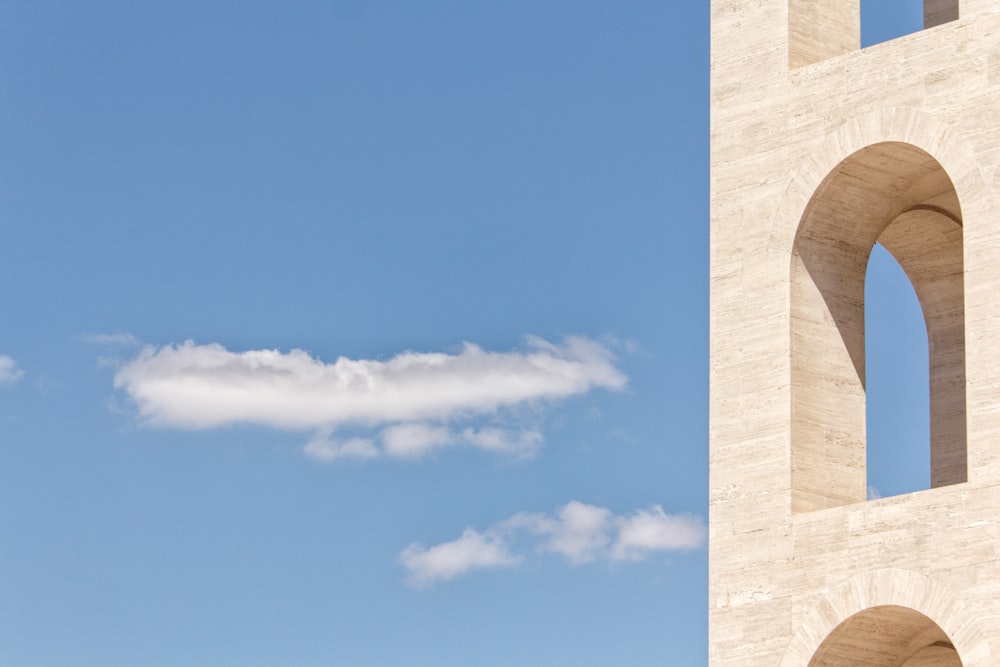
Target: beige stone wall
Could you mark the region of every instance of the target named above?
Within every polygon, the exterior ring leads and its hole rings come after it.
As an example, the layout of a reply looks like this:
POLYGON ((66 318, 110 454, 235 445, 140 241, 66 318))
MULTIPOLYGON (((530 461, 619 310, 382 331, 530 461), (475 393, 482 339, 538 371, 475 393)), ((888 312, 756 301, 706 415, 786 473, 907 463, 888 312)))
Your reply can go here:
MULTIPOLYGON (((845 662, 838 651, 871 651, 864 627, 893 627, 912 657, 905 665, 952 665, 956 650, 966 667, 1000 666, 1000 259, 1000 1, 962 0, 958 19, 863 51, 848 45, 853 24, 840 13, 842 0, 712 0, 712 117, 710 527, 710 666, 715 667, 787 667, 900 664, 874 654, 845 662), (937 371, 943 392, 931 420, 941 425, 940 488, 865 503, 863 376, 856 359, 858 329, 832 323, 857 309, 851 295, 809 297, 829 267, 854 281, 865 264, 845 249, 857 266, 844 270, 842 257, 797 274, 800 223, 823 200, 852 209, 841 218, 858 229, 829 243, 864 246, 869 235, 904 249, 917 233, 963 249, 937 265, 917 248, 913 266, 938 266, 928 289, 937 294, 954 294, 957 260, 964 308, 942 307, 930 318, 941 322, 941 344, 951 349, 937 371), (851 155, 885 142, 912 147, 864 163, 856 193, 827 192, 829 177, 851 155), (829 635, 858 637, 823 649, 827 657, 813 657, 829 635), (822 19, 804 28, 799 14, 810 6, 822 19), (842 482, 836 498, 808 499, 842 482), (904 165, 908 155, 933 157, 933 163, 904 165), (869 220, 857 212, 885 206, 869 220), (964 339, 954 337, 964 310, 964 339), (910 226, 901 230, 894 222, 904 213, 910 226), (846 620, 854 624, 838 634, 833 631, 846 620), (940 173, 946 174, 952 189, 941 186, 940 173)), ((956 5, 928 0, 928 26, 956 5)))

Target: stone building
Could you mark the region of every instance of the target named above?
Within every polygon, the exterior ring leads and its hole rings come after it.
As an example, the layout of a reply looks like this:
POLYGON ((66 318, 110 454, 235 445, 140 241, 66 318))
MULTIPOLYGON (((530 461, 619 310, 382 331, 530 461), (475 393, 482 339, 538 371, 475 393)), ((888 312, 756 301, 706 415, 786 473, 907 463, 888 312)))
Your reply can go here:
POLYGON ((925 0, 925 30, 861 50, 858 0, 712 0, 711 102, 712 120, 710 526, 710 667, 809 667, 861 665, 868 667, 998 667, 1000 660, 1000 198, 1000 0, 925 0), (931 489, 889 498, 866 500, 864 284, 869 253, 877 242, 894 255, 914 286, 927 326, 930 368, 931 489))

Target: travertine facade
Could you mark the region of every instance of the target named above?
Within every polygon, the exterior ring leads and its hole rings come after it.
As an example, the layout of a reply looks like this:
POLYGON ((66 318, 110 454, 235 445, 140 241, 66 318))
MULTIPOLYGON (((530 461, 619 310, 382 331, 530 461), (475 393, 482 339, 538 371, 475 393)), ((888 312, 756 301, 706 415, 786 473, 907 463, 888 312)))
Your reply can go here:
POLYGON ((1000 204, 1000 0, 925 0, 925 31, 860 50, 858 0, 712 0, 712 94, 710 604, 711 667, 997 667, 1000 663, 1000 204), (931 490, 866 502, 864 355, 864 279, 870 249, 878 241, 893 254, 911 279, 925 314, 930 350, 931 490))

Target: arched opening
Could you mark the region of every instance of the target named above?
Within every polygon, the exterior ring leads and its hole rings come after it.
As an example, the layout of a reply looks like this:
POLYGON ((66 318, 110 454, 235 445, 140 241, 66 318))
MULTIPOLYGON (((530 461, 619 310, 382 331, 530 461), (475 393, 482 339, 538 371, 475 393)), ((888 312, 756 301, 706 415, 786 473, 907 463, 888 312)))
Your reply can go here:
POLYGON ((808 667, 853 667, 859 665, 870 667, 962 667, 962 660, 948 636, 933 620, 914 610, 899 606, 876 606, 852 616, 838 626, 823 642, 810 661, 808 667))
POLYGON ((930 488, 929 368, 927 335, 923 312, 910 280, 899 264, 885 248, 876 243, 870 256, 865 281, 865 359, 867 482, 869 499, 895 495, 930 488))
POLYGON ((927 330, 930 386, 931 487, 966 481, 964 295, 961 210, 953 184, 939 163, 923 150, 905 143, 887 142, 866 147, 842 161, 820 184, 802 216, 793 251, 791 271, 792 425, 792 510, 800 512, 862 501, 867 497, 865 347, 865 277, 871 250, 878 242, 895 258, 910 280, 922 308, 927 330))

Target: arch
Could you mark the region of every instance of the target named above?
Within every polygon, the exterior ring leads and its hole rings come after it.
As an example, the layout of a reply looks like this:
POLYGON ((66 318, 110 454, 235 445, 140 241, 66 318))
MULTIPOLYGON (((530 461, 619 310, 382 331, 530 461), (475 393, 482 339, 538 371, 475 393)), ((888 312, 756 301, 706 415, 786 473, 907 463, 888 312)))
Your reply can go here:
POLYGON ((910 608, 893 605, 884 605, 869 608, 855 614, 838 625, 823 642, 810 660, 808 667, 844 667, 863 664, 869 667, 963 667, 961 658, 947 634, 930 618, 910 608))
POLYGON ((967 481, 964 306, 964 267, 961 216, 956 197, 952 214, 946 208, 918 207, 902 214, 892 221, 879 237, 878 242, 894 256, 912 283, 925 317, 928 338, 930 391, 931 488, 967 481))
POLYGON ((769 252, 774 256, 786 257, 792 252, 795 239, 804 212, 825 179, 844 159, 868 146, 885 142, 898 142, 912 145, 933 156, 946 172, 961 203, 964 225, 967 229, 969 220, 992 219, 993 204, 975 153, 971 146, 947 124, 930 114, 912 108, 888 107, 861 114, 833 128, 807 150, 784 191, 771 223, 769 233, 769 252))
POLYGON ((927 326, 930 364, 931 446, 931 486, 966 482, 964 303, 962 212, 954 185, 939 162, 926 151, 904 142, 881 142, 863 148, 846 157, 823 179, 803 213, 793 246, 791 270, 792 510, 799 513, 866 499, 864 285, 869 256, 874 244, 880 243, 895 257, 914 286, 927 326))
POLYGON ((946 662, 935 664, 931 659, 943 660, 951 657, 945 649, 949 648, 960 657, 962 667, 990 667, 995 665, 992 644, 979 629, 975 615, 939 581, 915 571, 888 568, 857 575, 843 584, 804 602, 799 609, 793 609, 791 617, 798 622, 778 667, 829 667, 833 665, 892 665, 896 667, 926 667, 927 662, 935 667, 951 666, 946 662), (849 644, 861 647, 879 640, 891 645, 898 662, 884 662, 861 660, 850 662, 831 662, 849 644), (882 633, 872 633, 873 625, 880 625, 882 633))
MULTIPOLYGON (((802 151, 797 167, 789 177, 765 232, 767 239, 765 254, 768 261, 786 268, 803 215, 823 181, 844 159, 868 146, 883 142, 898 142, 912 145, 933 156, 950 178, 961 205, 964 246, 964 269, 968 279, 992 274, 994 260, 989 247, 975 241, 990 237, 996 206, 989 187, 1000 183, 1000 171, 985 168, 971 142, 935 115, 914 108, 884 107, 856 115, 822 133, 822 137, 802 151)), ((993 356, 992 342, 980 336, 971 336, 966 342, 967 386, 967 427, 970 433, 1000 432, 1000 422, 991 411, 996 399, 992 387, 1000 386, 1000 377, 988 362, 993 356)), ((1000 325, 1000 309, 993 289, 971 289, 965 293, 965 308, 968 331, 995 331, 1000 325)), ((986 465, 995 455, 984 439, 970 439, 967 443, 967 466, 969 481, 975 481, 990 470, 986 465)), ((790 509, 792 455, 785 459, 790 509)), ((781 359, 782 369, 791 384, 791 359, 781 359)), ((789 338, 783 344, 791 349, 791 326, 785 329, 789 338)), ((781 307, 786 314, 791 311, 787 300, 781 307)), ((785 298, 792 297, 789 289, 785 298)))

